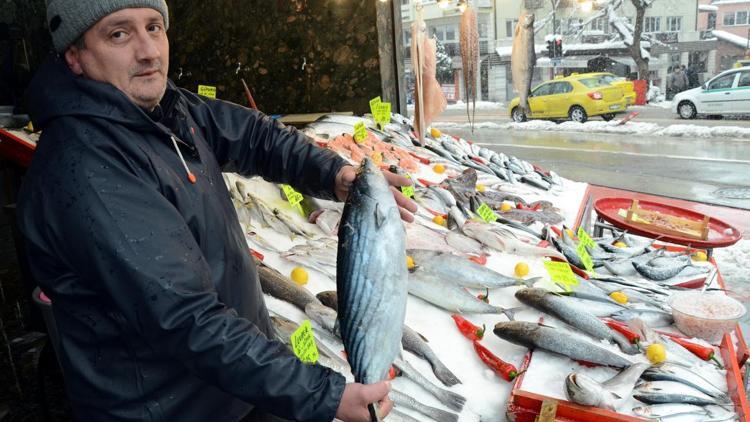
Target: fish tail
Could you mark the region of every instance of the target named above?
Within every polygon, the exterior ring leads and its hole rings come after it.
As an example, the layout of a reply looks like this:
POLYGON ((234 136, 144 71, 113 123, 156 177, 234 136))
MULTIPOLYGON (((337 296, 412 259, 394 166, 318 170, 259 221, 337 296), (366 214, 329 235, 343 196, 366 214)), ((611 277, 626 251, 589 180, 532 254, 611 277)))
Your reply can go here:
POLYGON ((526 287, 533 287, 535 283, 542 280, 542 277, 531 277, 533 278, 525 279, 520 281, 521 285, 522 285, 526 287))
POLYGON ((383 421, 380 415, 379 409, 377 407, 374 403, 370 403, 372 404, 368 404, 368 409, 370 414, 370 418, 371 422, 381 422, 383 421))
POLYGON ((447 407, 460 413, 464 407, 466 400, 466 398, 456 393, 446 390, 439 389, 434 392, 435 397, 443 404, 447 407))
POLYGON ((525 308, 523 307, 516 307, 514 308, 497 308, 502 311, 500 312, 504 314, 505 314, 510 321, 514 321, 515 314, 519 311, 525 308))
POLYGON ((457 384, 461 384, 460 379, 449 370, 443 363, 438 360, 437 362, 431 362, 432 366, 433 372, 437 379, 447 387, 451 387, 457 384))

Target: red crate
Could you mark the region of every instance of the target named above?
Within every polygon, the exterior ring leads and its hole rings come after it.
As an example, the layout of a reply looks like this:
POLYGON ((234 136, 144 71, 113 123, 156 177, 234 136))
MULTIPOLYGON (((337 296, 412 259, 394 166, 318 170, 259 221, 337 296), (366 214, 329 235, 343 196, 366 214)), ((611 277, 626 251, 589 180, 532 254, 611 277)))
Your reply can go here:
POLYGON ((23 167, 28 167, 30 164, 32 156, 36 148, 35 145, 19 138, 6 130, 0 129, 0 156, 9 160, 23 167))

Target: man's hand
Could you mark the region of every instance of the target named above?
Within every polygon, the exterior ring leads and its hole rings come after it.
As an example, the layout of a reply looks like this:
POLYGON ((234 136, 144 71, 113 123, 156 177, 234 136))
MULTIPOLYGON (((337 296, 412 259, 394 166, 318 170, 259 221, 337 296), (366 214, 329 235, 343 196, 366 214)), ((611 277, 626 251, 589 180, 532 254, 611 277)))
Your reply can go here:
MULTIPOLYGON (((414 222, 413 213, 417 212, 417 206, 415 202, 405 197, 398 188, 405 186, 409 186, 413 184, 411 180, 403 176, 392 173, 388 171, 383 171, 386 180, 390 186, 399 209, 402 220, 409 222, 414 222)), ((356 177, 356 171, 354 167, 348 165, 341 168, 336 177, 335 194, 340 201, 345 201, 348 195, 349 189, 356 177)))
POLYGON ((383 381, 375 384, 366 385, 355 383, 347 384, 336 413, 336 418, 345 422, 370 422, 370 415, 366 405, 373 403, 378 403, 379 416, 383 418, 389 414, 393 407, 393 402, 387 397, 390 390, 390 382, 383 381))

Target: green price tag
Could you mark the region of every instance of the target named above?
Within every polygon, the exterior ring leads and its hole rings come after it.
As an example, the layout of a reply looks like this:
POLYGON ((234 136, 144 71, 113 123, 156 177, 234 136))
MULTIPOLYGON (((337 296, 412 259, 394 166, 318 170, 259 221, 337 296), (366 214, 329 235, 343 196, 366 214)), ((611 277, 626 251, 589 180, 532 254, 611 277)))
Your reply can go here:
POLYGON ((354 140, 358 143, 363 143, 367 137, 367 133, 366 128, 364 122, 361 121, 354 125, 354 140))
POLYGON ((216 99, 216 87, 212 86, 200 85, 198 87, 198 94, 202 96, 209 97, 209 98, 216 99))
POLYGON ((579 243, 583 244, 591 248, 595 248, 596 244, 590 236, 584 231, 582 227, 579 227, 577 235, 579 240, 579 243))
POLYGON ((579 283, 567 262, 545 261, 544 265, 553 282, 560 283, 567 291, 571 291, 571 286, 575 286, 579 283))
POLYGON ((497 215, 493 212, 491 208, 484 203, 482 203, 480 207, 477 209, 477 213, 484 221, 488 223, 494 223, 497 219, 497 215))
POLYGON ((290 205, 298 211, 301 215, 305 216, 304 210, 302 208, 301 203, 303 199, 303 195, 298 192, 292 187, 288 185, 283 184, 281 187, 290 205))
MULTIPOLYGON (((413 198, 414 196, 414 187, 411 185, 407 186, 402 186, 401 189, 402 194, 408 198, 413 198)), ((412 177, 408 174, 404 175, 409 179, 412 177)))
POLYGON ((369 102, 371 114, 372 114, 374 118, 377 114, 377 107, 381 102, 381 98, 382 97, 378 96, 369 101, 369 102))
POLYGON ((311 324, 309 320, 305 320, 295 332, 291 335, 291 341, 294 354, 303 362, 308 363, 317 363, 319 356, 311 324))
POLYGON ((381 127, 386 125, 386 124, 390 123, 391 117, 391 104, 386 102, 382 102, 377 105, 374 115, 375 121, 381 125, 381 127))
POLYGON ((590 255, 586 249, 586 245, 581 240, 577 247, 577 252, 587 271, 593 274, 594 270, 594 266, 593 261, 590 255))

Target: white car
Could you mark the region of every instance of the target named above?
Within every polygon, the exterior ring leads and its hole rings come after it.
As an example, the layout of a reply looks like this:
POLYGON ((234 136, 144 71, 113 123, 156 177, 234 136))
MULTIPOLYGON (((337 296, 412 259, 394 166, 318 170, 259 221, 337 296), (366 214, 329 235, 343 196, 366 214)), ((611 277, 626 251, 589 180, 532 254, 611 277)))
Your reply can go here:
POLYGON ((694 119, 698 114, 711 115, 744 114, 750 114, 750 66, 724 71, 701 86, 676 94, 672 102, 672 111, 684 119, 694 119))

